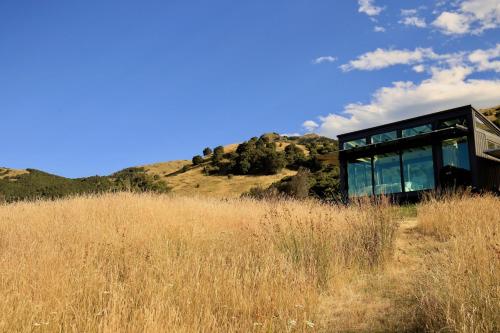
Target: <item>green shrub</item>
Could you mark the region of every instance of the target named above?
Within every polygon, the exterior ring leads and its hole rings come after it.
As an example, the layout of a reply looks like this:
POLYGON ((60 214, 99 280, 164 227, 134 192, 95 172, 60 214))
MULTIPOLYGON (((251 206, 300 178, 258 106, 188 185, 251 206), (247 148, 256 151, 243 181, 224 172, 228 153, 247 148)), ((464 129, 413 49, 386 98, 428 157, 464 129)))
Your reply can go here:
POLYGON ((192 158, 192 164, 195 165, 199 165, 203 163, 204 161, 203 157, 199 155, 197 155, 192 158))
POLYGON ((203 154, 204 156, 208 156, 212 154, 212 149, 208 147, 207 147, 203 149, 203 154))

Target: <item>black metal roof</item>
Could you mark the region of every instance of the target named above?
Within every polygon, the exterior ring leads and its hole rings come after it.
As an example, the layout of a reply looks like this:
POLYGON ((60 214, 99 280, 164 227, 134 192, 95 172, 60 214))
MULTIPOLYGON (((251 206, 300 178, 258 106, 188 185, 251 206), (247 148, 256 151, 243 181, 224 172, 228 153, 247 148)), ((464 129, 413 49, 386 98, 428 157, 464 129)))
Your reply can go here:
POLYGON ((346 154, 356 154, 362 152, 377 150, 377 149, 382 148, 397 146, 403 147, 409 145, 416 142, 420 143, 424 140, 434 137, 446 137, 452 135, 461 134, 466 132, 469 130, 465 127, 460 125, 456 125, 452 127, 435 130, 430 132, 419 134, 414 136, 398 138, 396 139, 378 143, 374 143, 362 146, 346 149, 339 150, 339 153, 346 154))
POLYGON ((464 113, 467 111, 476 110, 470 105, 465 105, 460 107, 454 108, 432 113, 429 113, 424 115, 406 119, 373 127, 368 128, 361 130, 351 132, 338 135, 338 139, 343 141, 344 138, 349 137, 356 137, 362 134, 367 133, 374 133, 379 132, 382 130, 389 130, 392 128, 400 128, 408 125, 414 123, 423 123, 432 119, 437 118, 441 118, 445 117, 450 113, 464 113))

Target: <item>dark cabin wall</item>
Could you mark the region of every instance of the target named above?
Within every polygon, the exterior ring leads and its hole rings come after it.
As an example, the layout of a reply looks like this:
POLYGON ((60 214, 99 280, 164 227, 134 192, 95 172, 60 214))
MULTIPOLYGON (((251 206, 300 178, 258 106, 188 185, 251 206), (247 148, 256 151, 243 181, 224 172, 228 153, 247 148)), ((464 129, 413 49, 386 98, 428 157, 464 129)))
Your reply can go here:
POLYGON ((477 163, 480 171, 478 175, 479 186, 481 189, 500 192, 500 163, 492 160, 480 157, 477 157, 477 163))

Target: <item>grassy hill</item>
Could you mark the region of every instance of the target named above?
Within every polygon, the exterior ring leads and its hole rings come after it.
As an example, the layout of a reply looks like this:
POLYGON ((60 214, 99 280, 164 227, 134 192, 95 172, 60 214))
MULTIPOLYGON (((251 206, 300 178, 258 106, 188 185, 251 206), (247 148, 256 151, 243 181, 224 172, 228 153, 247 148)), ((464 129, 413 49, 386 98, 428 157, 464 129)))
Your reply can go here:
POLYGON ((189 160, 178 160, 169 162, 159 163, 143 166, 147 173, 155 176, 157 175, 166 182, 173 193, 184 195, 198 195, 216 197, 239 197, 243 193, 248 192, 251 188, 256 187, 266 188, 285 177, 295 175, 297 171, 285 169, 274 175, 264 175, 260 176, 246 175, 242 176, 238 175, 227 176, 221 175, 206 175, 202 169, 208 162, 194 167, 189 160))
MULTIPOLYGON (((147 173, 166 182, 173 193, 184 195, 198 195, 216 197, 237 197, 253 188, 267 188, 274 183, 278 182, 284 178, 294 176, 298 171, 285 168, 276 174, 266 175, 207 175, 205 171, 210 164, 210 157, 205 157, 203 163, 194 166, 191 160, 179 160, 140 166, 145 169, 147 173)), ((293 144, 297 147, 302 150, 305 156, 309 156, 311 152, 307 145, 316 140, 326 139, 316 135, 311 134, 299 137, 289 137, 269 133, 260 137, 269 138, 276 144, 276 151, 283 152, 287 146, 293 144)), ((239 144, 229 144, 224 147, 224 154, 230 154, 235 153, 239 144)), ((334 141, 330 139, 325 140, 334 141)))
MULTIPOLYGON (((338 146, 337 141, 314 134, 292 137, 279 135, 275 133, 267 133, 258 138, 252 138, 244 144, 265 145, 257 155, 275 154, 277 158, 285 158, 284 165, 268 173, 252 170, 247 173, 238 172, 238 168, 233 165, 240 163, 237 149, 241 145, 237 143, 224 146, 220 160, 215 163, 211 155, 205 156, 196 165, 190 160, 180 160, 163 162, 125 169, 108 176, 71 179, 32 169, 23 170, 0 167, 0 200, 11 201, 41 197, 56 198, 74 194, 107 192, 124 190, 172 192, 183 195, 195 195, 217 197, 238 197, 254 188, 268 189, 273 184, 278 188, 289 181, 297 172, 300 167, 305 167, 313 171, 309 177, 311 188, 311 194, 321 197, 334 196, 338 179, 338 146), (296 163, 290 163, 287 150, 291 144, 302 155, 301 160, 296 163)), ((481 110, 490 120, 500 126, 500 105, 481 110)))
POLYGON ((160 192, 167 192, 168 188, 165 183, 149 175, 141 168, 128 168, 108 176, 96 176, 72 179, 51 174, 38 170, 32 169, 8 171, 4 171, 4 177, 0 179, 0 202, 3 201, 11 202, 21 200, 28 200, 40 198, 53 199, 60 198, 72 195, 82 194, 112 192, 127 190, 137 192, 153 191, 160 192))
MULTIPOLYGON (((164 162, 128 168, 107 176, 99 176, 71 179, 33 169, 20 170, 0 167, 0 201, 13 201, 38 198, 58 198, 76 194, 109 192, 127 190, 139 192, 146 191, 169 192, 184 195, 195 195, 215 197, 238 197, 254 188, 265 188, 284 179, 288 179, 297 173, 297 169, 283 168, 268 174, 227 174, 213 172, 214 168, 211 156, 207 156, 201 163, 195 165, 189 160, 180 160, 164 162)), ((324 143, 328 144, 330 153, 334 148, 335 140, 325 138, 315 135, 309 135, 298 137, 286 137, 271 133, 260 136, 273 145, 275 150, 283 158, 285 149, 292 144, 307 157, 325 149, 324 143)), ((225 163, 235 156, 239 144, 224 145, 224 153, 219 163, 225 163)))
POLYGON ((489 121, 490 120, 498 126, 500 127, 500 105, 497 106, 485 109, 480 110, 484 115, 488 117, 489 121))
POLYGON ((0 167, 0 179, 10 178, 11 177, 15 177, 19 175, 26 174, 28 171, 21 169, 13 169, 4 167, 0 167))

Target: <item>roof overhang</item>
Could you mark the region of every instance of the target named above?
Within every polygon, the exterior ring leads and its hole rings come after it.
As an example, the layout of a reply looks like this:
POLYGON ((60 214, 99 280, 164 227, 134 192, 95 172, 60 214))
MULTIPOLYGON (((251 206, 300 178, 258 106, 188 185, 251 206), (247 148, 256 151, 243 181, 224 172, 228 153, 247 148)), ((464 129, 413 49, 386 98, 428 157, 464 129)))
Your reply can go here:
POLYGON ((500 159, 500 148, 495 148, 497 149, 489 149, 484 151, 484 153, 490 156, 500 159))

